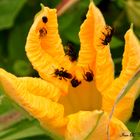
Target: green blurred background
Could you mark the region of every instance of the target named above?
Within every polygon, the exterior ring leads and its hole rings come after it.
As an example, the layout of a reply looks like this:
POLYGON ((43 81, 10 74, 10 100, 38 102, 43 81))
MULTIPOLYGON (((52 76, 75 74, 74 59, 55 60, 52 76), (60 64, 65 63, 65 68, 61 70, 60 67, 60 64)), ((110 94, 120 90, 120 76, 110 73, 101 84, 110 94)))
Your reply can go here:
MULTIPOLYGON (((33 70, 32 66, 26 56, 24 46, 25 48, 26 39, 29 29, 33 21, 35 15, 40 9, 40 2, 52 8, 55 8, 63 1, 59 0, 0 0, 0 66, 10 72, 18 76, 38 76, 37 72, 33 70)), ((111 42, 111 49, 112 55, 115 65, 115 75, 118 76, 121 70, 121 64, 122 56, 124 48, 124 36, 125 32, 129 29, 131 23, 135 24, 134 25, 134 30, 138 38, 140 38, 140 0, 94 0, 95 4, 99 7, 103 14, 105 18, 107 24, 112 26, 115 28, 115 32, 111 42)), ((0 140, 41 140, 50 139, 49 137, 45 136, 43 131, 38 127, 36 127, 36 121, 28 119, 16 111, 11 103, 5 97, 3 100, 3 96, 0 96, 0 140)), ((65 46, 69 42, 73 43, 76 48, 77 53, 80 46, 79 42, 78 33, 80 29, 80 26, 85 19, 89 4, 89 0, 80 0, 73 5, 66 11, 62 15, 58 17, 60 35, 65 46)), ((135 104, 133 115, 131 119, 128 123, 129 129, 133 131, 137 124, 137 122, 140 118, 140 99, 138 98, 135 104)))

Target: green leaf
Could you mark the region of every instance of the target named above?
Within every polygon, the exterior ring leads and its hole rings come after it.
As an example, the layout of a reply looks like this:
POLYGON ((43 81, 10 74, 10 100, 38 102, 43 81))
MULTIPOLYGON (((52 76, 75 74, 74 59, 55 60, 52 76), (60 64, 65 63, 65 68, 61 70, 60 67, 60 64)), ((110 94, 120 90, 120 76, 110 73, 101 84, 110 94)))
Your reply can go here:
MULTIPOLYGON (((87 11, 89 6, 90 0, 83 0, 78 2, 74 5, 67 11, 62 15, 59 18, 59 28, 62 39, 63 40, 65 40, 65 42, 72 42, 78 45, 79 45, 79 39, 78 34, 80 30, 80 27, 82 23, 86 16, 87 11), (76 8, 76 13, 75 11, 76 8)), ((100 4, 98 3, 102 0, 94 0, 95 4, 100 4)))
POLYGON ((116 1, 115 1, 120 8, 124 8, 125 0, 118 0, 116 1))
POLYGON ((88 8, 89 1, 81 1, 79 2, 63 15, 59 18, 60 32, 61 36, 63 40, 66 40, 66 42, 72 42, 76 44, 79 44, 79 39, 78 34, 80 30, 80 27, 83 21, 83 16, 85 19, 85 15, 88 8), (76 12, 73 11, 76 9, 76 12))
POLYGON ((6 136, 0 140, 12 140, 10 139, 14 140, 28 137, 41 135, 45 133, 42 131, 40 130, 42 129, 37 128, 39 127, 33 126, 31 127, 23 129, 25 130, 20 130, 15 133, 10 134, 12 135, 6 136))
POLYGON ((119 48, 119 47, 124 45, 123 41, 118 38, 113 36, 110 44, 111 49, 114 49, 119 48))
MULTIPOLYGON (((61 1, 62 0, 49 1, 51 0, 41 0, 41 4, 42 3, 47 3, 45 4, 51 8, 53 8, 57 6, 61 1)), ((40 0, 39 0, 39 1, 40 1, 40 0)))
POLYGON ((46 136, 47 135, 40 135, 38 136, 34 136, 26 138, 18 139, 21 140, 54 140, 52 139, 51 138, 46 136))
POLYGON ((31 21, 29 21, 27 22, 22 24, 15 27, 11 32, 9 38, 8 44, 8 48, 9 56, 10 60, 25 59, 26 59, 25 47, 26 39, 29 29, 31 25, 31 21), (17 54, 18 51, 18 56, 17 54))
POLYGON ((42 135, 45 134, 44 131, 37 126, 36 127, 34 121, 31 121, 27 119, 25 119, 16 124, 11 127, 10 128, 3 131, 0 131, 0 139, 3 140, 13 140, 23 138, 34 136, 42 135))
POLYGON ((96 5, 97 5, 103 0, 93 0, 96 5))
POLYGON ((138 38, 140 38, 140 28, 139 27, 135 27, 134 30, 138 38))
POLYGON ((19 12, 23 6, 26 2, 26 0, 0 0, 0 29, 3 29, 12 27, 14 23, 14 21, 19 12))
POLYGON ((129 121, 129 123, 128 121, 126 125, 131 132, 133 136, 133 140, 139 140, 140 136, 140 121, 138 122, 129 121))
POLYGON ((130 22, 133 23, 134 23, 135 26, 140 27, 140 9, 139 11, 140 7, 140 1, 129 0, 125 2, 126 11, 130 22))
POLYGON ((71 24, 71 27, 68 28, 67 30, 67 32, 65 31, 65 32, 63 32, 63 34, 67 40, 76 44, 79 44, 79 37, 78 37, 79 27, 80 27, 78 23, 75 23, 75 26, 74 23, 73 24, 71 24), (73 26, 74 25, 74 26, 73 26))
POLYGON ((120 58, 114 58, 114 60, 113 60, 115 64, 117 63, 121 63, 122 59, 120 58))
POLYGON ((16 61, 15 62, 13 67, 14 73, 18 76, 25 76, 30 75, 33 71, 30 63, 27 62, 23 60, 18 60, 16 61))
POLYGON ((63 30, 69 29, 68 28, 74 19, 76 17, 72 14, 69 13, 71 12, 66 12, 68 13, 65 13, 61 16, 58 18, 59 29, 62 33, 63 30), (68 19, 70 20, 67 20, 68 19))
POLYGON ((0 115, 0 131, 4 130, 15 124, 23 119, 24 119, 23 115, 20 113, 14 110, 15 111, 9 111, 4 114, 0 115))
POLYGON ((132 132, 134 132, 135 128, 136 129, 138 122, 129 121, 129 123, 128 121, 126 125, 128 129, 132 132))
POLYGON ((83 3, 85 5, 89 5, 89 3, 93 1, 95 4, 96 5, 97 5, 103 0, 84 0, 79 2, 83 3))
POLYGON ((13 107, 11 106, 11 102, 8 100, 4 94, 4 93, 1 87, 0 88, 0 99, 1 97, 0 104, 0 115, 5 113, 6 112, 11 111, 9 110, 13 110, 13 107))
POLYGON ((136 123, 135 127, 134 131, 135 130, 133 134, 134 136, 133 140, 139 140, 140 136, 140 119, 138 123, 136 123))
POLYGON ((140 119, 139 122, 138 122, 136 127, 135 128, 135 132, 140 132, 140 119))

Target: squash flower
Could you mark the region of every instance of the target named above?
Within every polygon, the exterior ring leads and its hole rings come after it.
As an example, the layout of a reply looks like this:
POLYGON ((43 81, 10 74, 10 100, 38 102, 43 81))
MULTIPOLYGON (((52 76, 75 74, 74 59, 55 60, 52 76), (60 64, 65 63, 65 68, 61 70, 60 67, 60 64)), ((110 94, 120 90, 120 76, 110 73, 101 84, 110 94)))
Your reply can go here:
MULTIPOLYGON (((28 57, 35 70, 37 70, 41 78, 25 77, 17 77, 7 72, 1 68, 0 71, 0 82, 6 94, 26 111, 40 122, 41 125, 51 133, 49 133, 54 139, 77 140, 107 140, 107 135, 106 131, 108 122, 108 117, 116 98, 121 90, 134 74, 137 68, 140 64, 140 45, 138 40, 134 34, 131 27, 125 34, 125 49, 123 57, 121 74, 118 78, 114 79, 114 67, 110 52, 108 40, 105 39, 108 32, 104 19, 99 9, 91 1, 85 20, 81 26, 79 36, 81 45, 77 61, 72 61, 70 53, 66 56, 58 31, 58 27, 56 9, 52 9, 42 6, 42 10, 35 16, 34 22, 29 32, 25 48, 28 57)), ((129 131, 123 123, 127 121, 130 117, 133 109, 135 99, 137 98, 140 81, 137 81, 118 104, 114 112, 114 115, 110 124, 110 140, 131 140, 133 137, 125 137, 121 134, 125 132, 129 133, 129 131)))

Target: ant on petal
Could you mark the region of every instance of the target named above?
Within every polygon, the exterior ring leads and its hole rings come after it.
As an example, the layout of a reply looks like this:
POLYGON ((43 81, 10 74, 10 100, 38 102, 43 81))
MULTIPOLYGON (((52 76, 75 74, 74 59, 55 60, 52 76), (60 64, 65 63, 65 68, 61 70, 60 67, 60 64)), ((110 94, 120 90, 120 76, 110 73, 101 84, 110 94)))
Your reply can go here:
POLYGON ((47 23, 48 22, 48 18, 45 16, 43 16, 42 19, 43 23, 47 23))
POLYGON ((47 32, 47 31, 44 27, 40 29, 39 32, 39 36, 42 37, 46 36, 47 32))
POLYGON ((55 76, 59 77, 60 80, 62 80, 62 78, 65 80, 73 78, 72 77, 72 75, 71 74, 67 72, 68 71, 63 69, 65 68, 61 67, 60 71, 59 69, 55 69, 55 73, 54 71, 55 76))
POLYGON ((92 81, 94 76, 93 72, 89 67, 89 71, 83 73, 85 74, 83 76, 84 80, 85 80, 89 82, 91 82, 92 81))
POLYGON ((81 81, 78 81, 78 78, 77 80, 75 76, 71 81, 72 87, 77 87, 80 83, 81 85, 81 81))
POLYGON ((101 41, 102 45, 108 45, 108 43, 110 43, 112 37, 114 32, 114 28, 110 27, 112 26, 106 25, 105 29, 107 32, 107 33, 106 35, 103 31, 102 33, 105 37, 106 38, 102 39, 101 38, 102 42, 101 41))
POLYGON ((72 44, 70 43, 69 42, 65 49, 65 54, 69 56, 70 61, 74 62, 75 61, 76 61, 78 56, 72 44))
MULTIPOLYGON (((46 36, 47 32, 46 28, 45 27, 41 27, 39 30, 39 37, 41 38, 45 36, 46 36)), ((45 16, 42 17, 42 21, 45 25, 48 21, 48 18, 45 16)))

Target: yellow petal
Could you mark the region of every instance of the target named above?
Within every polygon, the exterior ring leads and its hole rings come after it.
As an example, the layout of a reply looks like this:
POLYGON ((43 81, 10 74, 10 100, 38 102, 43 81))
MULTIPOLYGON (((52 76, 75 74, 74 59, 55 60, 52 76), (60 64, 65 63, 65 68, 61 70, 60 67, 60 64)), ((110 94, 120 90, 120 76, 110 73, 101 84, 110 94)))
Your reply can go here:
POLYGON ((97 88, 101 93, 108 88, 113 81, 114 79, 114 67, 113 60, 112 60, 110 51, 109 46, 105 46, 105 47, 101 49, 101 48, 98 47, 96 50, 96 56, 95 71, 94 75, 95 79, 95 83, 97 88))
MULTIPOLYGON (((66 78, 64 79, 65 78, 59 79, 60 77, 55 75, 54 72, 54 68, 53 67, 47 70, 48 71, 43 71, 39 72, 39 75, 45 80, 53 84, 53 85, 61 90, 63 95, 67 94, 68 92, 68 88, 70 83, 68 82, 71 80, 66 78)), ((69 70, 68 73, 70 73, 69 70)))
POLYGON ((95 42, 94 42, 96 39, 96 35, 97 35, 96 33, 98 29, 103 27, 105 24, 103 17, 99 10, 94 4, 92 1, 89 6, 89 9, 86 17, 87 17, 83 24, 81 25, 80 30, 79 36, 80 38, 81 47, 79 53, 78 63, 77 65, 81 67, 88 67, 88 64, 90 67, 94 67, 93 66, 95 59, 95 50, 94 46, 95 42))
MULTIPOLYGON (((96 110, 91 112, 89 111, 81 111, 75 114, 69 116, 68 119, 68 123, 66 133, 66 140, 107 140, 107 130, 108 116, 107 114, 102 112, 103 111, 96 111, 96 110)), ((120 137, 121 135, 124 131, 129 133, 129 131, 126 127, 122 122, 115 118, 114 117, 111 121, 110 126, 110 139, 113 140, 130 140, 133 138, 129 137, 131 138, 120 137)))
POLYGON ((100 109, 101 107, 102 101, 102 97, 100 93, 96 88, 94 81, 90 82, 82 81, 82 82, 78 87, 74 88, 71 86, 69 86, 69 91, 67 95, 65 96, 61 96, 58 102, 64 106, 65 110, 65 115, 66 115, 72 114, 78 112, 80 110, 91 110, 100 109))
MULTIPOLYGON (((137 68, 140 64, 140 45, 138 40, 134 34, 132 29, 129 29, 126 34, 125 37, 125 50, 123 58, 123 68, 119 77, 120 78, 115 79, 115 80, 107 90, 103 92, 103 100, 102 109, 108 112, 110 112, 116 98, 119 93, 123 88, 124 86, 130 79, 134 74, 136 72, 137 68)), ((132 113, 133 108, 135 99, 138 95, 139 86, 140 84, 140 80, 138 80, 118 104, 115 110, 114 115, 121 120, 125 122, 126 121, 129 119, 132 113)))
POLYGON ((63 117, 64 111, 64 110, 63 106, 53 101, 57 100, 60 95, 60 91, 54 88, 53 85, 49 84, 44 81, 40 79, 28 78, 18 78, 15 76, 1 69, 0 70, 0 83, 2 86, 7 95, 19 105, 23 108, 30 114, 37 119, 43 124, 48 124, 52 126, 53 127, 59 127, 64 125, 65 123, 65 121, 63 117), (60 120, 61 117, 61 122, 60 120))
POLYGON ((59 98, 62 94, 60 91, 60 90, 50 83, 43 80, 39 78, 25 77, 20 77, 18 78, 10 73, 9 73, 3 69, 0 69, 0 75, 3 76, 4 76, 13 80, 12 82, 16 82, 14 83, 21 89, 17 89, 20 90, 24 89, 24 91, 27 91, 37 96, 41 96, 52 100, 52 101, 56 101, 57 102, 59 98))
MULTIPOLYGON (((51 9, 47 7, 43 7, 41 11, 37 14, 34 20, 34 22, 31 28, 27 38, 26 48, 27 54, 31 62, 32 62, 33 60, 33 65, 35 65, 34 63, 38 63, 36 62, 34 62, 32 57, 33 57, 31 50, 33 50, 36 55, 41 52, 44 51, 44 53, 39 55, 42 55, 43 58, 45 54, 46 53, 50 55, 55 59, 59 59, 64 56, 63 46, 62 45, 61 40, 59 36, 58 29, 57 17, 56 13, 56 9, 51 9), (45 24, 42 20, 42 17, 45 17, 43 16, 47 17, 47 21, 45 24), (47 32, 42 35, 41 36, 40 30, 43 29, 47 32)), ((45 58, 44 59, 44 61, 47 61, 45 58)))
POLYGON ((93 3, 92 1, 89 6, 88 13, 87 11, 86 19, 81 26, 80 29, 79 35, 80 41, 81 46, 80 47, 79 55, 78 59, 77 66, 78 67, 76 71, 76 77, 80 80, 84 79, 83 78, 83 74, 82 76, 83 70, 83 68, 88 68, 92 69, 93 67, 93 66, 95 59, 95 49, 93 44, 94 40, 94 29, 95 31, 94 26, 95 26, 94 23, 94 18, 95 18, 93 13, 96 12, 97 9, 93 3))
POLYGON ((114 79, 114 66, 110 51, 109 45, 104 46, 101 42, 102 40, 100 39, 104 37, 101 36, 105 36, 103 34, 104 31, 106 33, 105 27, 106 29, 106 27, 104 19, 100 11, 96 8, 97 10, 94 11, 94 29, 94 39, 93 43, 95 48, 96 54, 95 59, 94 72, 95 82, 97 89, 101 92, 107 88, 114 79))
POLYGON ((41 11, 37 14, 34 20, 34 22, 30 30, 27 38, 26 47, 26 51, 27 55, 33 66, 39 73, 42 78, 48 81, 53 83, 54 85, 59 87, 60 88, 65 92, 67 92, 67 85, 65 81, 64 80, 60 81, 58 78, 54 78, 55 74, 54 75, 55 69, 59 69, 62 67, 67 70, 68 70, 71 68, 72 64, 67 56, 65 56, 61 40, 59 36, 58 29, 57 17, 56 13, 56 9, 51 9, 47 7, 43 7, 41 11), (47 22, 45 23, 43 22, 42 17, 47 17, 47 22), (66 85, 64 86, 61 85, 66 85), (65 86, 65 90, 64 88, 65 86))
POLYGON ((84 67, 93 64, 94 58, 95 58, 95 54, 93 44, 94 28, 94 14, 93 16, 95 6, 94 5, 93 3, 90 3, 88 12, 86 16, 86 19, 82 25, 81 24, 79 35, 81 46, 79 53, 79 56, 77 65, 81 67, 84 67))
POLYGON ((80 76, 80 73, 83 73, 83 68, 86 68, 87 71, 89 71, 89 69, 93 70, 97 87, 99 91, 103 91, 113 80, 114 76, 114 70, 113 63, 110 52, 109 47, 109 46, 104 47, 104 46, 99 44, 101 44, 101 38, 100 40, 103 31, 105 27, 105 22, 103 17, 99 9, 95 6, 93 2, 91 2, 89 6, 89 10, 88 11, 86 20, 85 20, 80 29, 79 38, 80 36, 81 47, 79 52, 79 56, 77 66, 82 67, 78 69, 77 68, 76 75, 79 78, 77 79, 82 79, 83 75, 81 74, 80 76))
POLYGON ((32 64, 35 69, 39 71, 45 68, 48 64, 53 63, 59 63, 63 67, 69 68, 71 65, 71 63, 67 57, 65 57, 65 54, 63 49, 62 42, 59 35, 58 30, 58 25, 57 20, 56 9, 51 9, 47 7, 43 7, 41 11, 35 16, 34 22, 32 25, 27 38, 26 47, 25 46, 27 54, 27 55, 32 64), (47 17, 47 22, 43 24, 42 17, 45 17, 43 16, 47 17), (41 32, 40 34, 40 30, 44 30, 41 32), (65 62, 64 60, 65 58, 65 62), (45 32, 47 33, 44 33, 45 32), (44 35, 41 35, 42 34, 44 35), (57 62, 54 62, 55 61, 57 62))
POLYGON ((133 31, 132 26, 127 32, 125 36, 125 50, 123 56, 122 66, 122 70, 120 76, 120 77, 124 77, 125 81, 128 81, 132 76, 133 75, 140 64, 140 44, 138 39, 135 35, 133 31))

